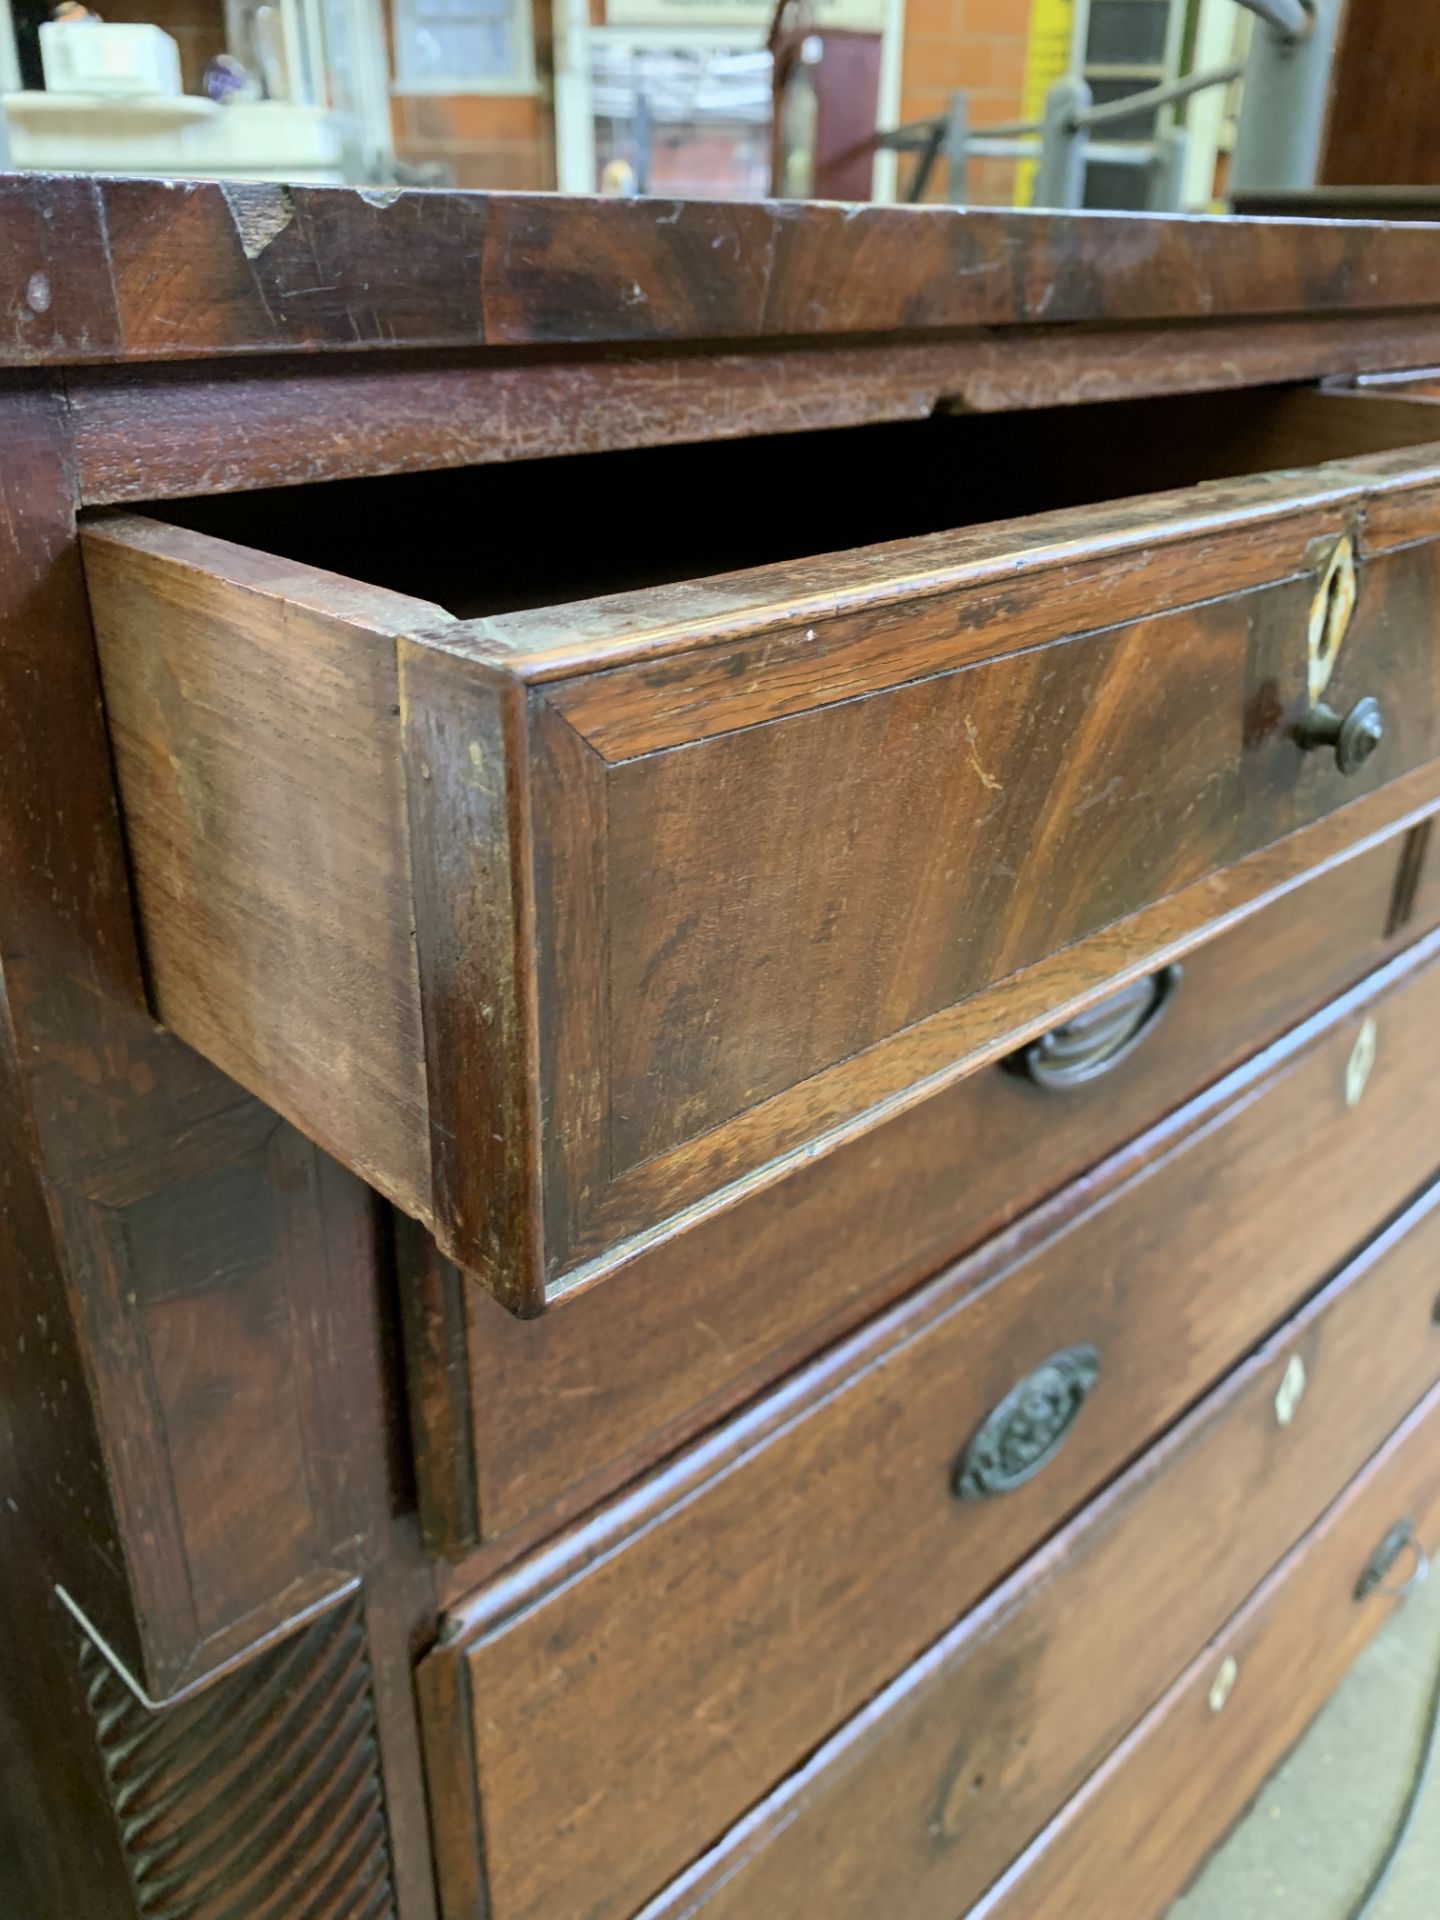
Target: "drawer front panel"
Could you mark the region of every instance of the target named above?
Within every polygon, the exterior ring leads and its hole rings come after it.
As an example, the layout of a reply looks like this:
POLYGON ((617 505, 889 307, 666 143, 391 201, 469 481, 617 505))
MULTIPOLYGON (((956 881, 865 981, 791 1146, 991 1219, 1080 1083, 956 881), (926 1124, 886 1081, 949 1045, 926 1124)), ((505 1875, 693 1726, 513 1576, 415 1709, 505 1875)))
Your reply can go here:
POLYGON ((820 658, 785 631, 660 666, 627 668, 531 692, 537 741, 565 723, 586 747, 537 752, 531 797, 542 864, 536 899, 540 978, 554 980, 553 1025, 539 1028, 545 1112, 596 1119, 587 1149, 580 1126, 568 1175, 550 1185, 543 1220, 552 1287, 603 1258, 616 1241, 886 1099, 966 1052, 966 1010, 988 991, 1221 870, 1435 756, 1440 705, 1440 543, 1363 550, 1324 698, 1338 714, 1373 696, 1387 715, 1382 748, 1347 775, 1330 752, 1300 750, 1295 731, 1319 678, 1315 635, 1337 603, 1326 587, 1347 519, 1326 536, 1324 515, 1215 529, 1203 558, 1171 541, 1119 562, 1076 555, 1074 591, 1066 574, 878 609, 845 643, 824 623, 804 627, 820 658), (581 791, 598 858, 545 860, 546 822, 573 815, 581 791), (653 714, 636 709, 635 681, 651 686, 653 714))
MULTIPOLYGON (((1298 579, 934 677, 619 764, 607 775, 612 1164, 619 1173, 664 1152, 1275 839, 1351 797, 1354 790, 1323 756, 1301 757, 1281 720, 1302 689, 1314 580, 1298 579)), ((1394 714, 1382 757, 1357 777, 1366 786, 1432 755, 1440 654, 1425 602, 1440 591, 1440 548, 1375 567, 1334 695, 1343 706, 1377 688, 1394 714)))
MULTIPOLYGON (((1058 1914, 1160 1920, 1195 1869, 1241 1814, 1376 1631, 1392 1617, 1397 1602, 1380 1594, 1357 1595, 1358 1579, 1395 1524, 1408 1521, 1425 1550, 1440 1552, 1440 1395, 1433 1391, 1313 1529, 972 1912, 967 1920, 1053 1920, 1058 1914)), ((1402 1581, 1413 1563, 1406 1557, 1393 1577, 1402 1581)))
POLYGON ((1190 1403, 1433 1172, 1440 1131, 1440 935, 1102 1171, 813 1368, 558 1554, 519 1571, 481 1595, 467 1615, 464 1658, 477 1709, 473 1735, 496 1920, 554 1910, 619 1914, 651 1892, 920 1650, 1190 1403), (953 1491, 961 1458, 992 1412, 1028 1381, 1034 1420, 1052 1417, 1055 1355, 1094 1348, 1100 1378, 1052 1461, 1014 1493, 960 1500, 953 1491))
MULTIPOLYGON (((468 1349, 440 1349, 421 1389, 428 1405, 458 1397, 419 1464, 448 1509, 446 1544, 498 1536, 554 1502, 629 1476, 812 1351, 1096 1162, 1440 920, 1440 883, 1417 889, 1417 854, 1430 832, 1428 821, 1291 890, 1190 952, 1161 1021, 1123 1061, 1090 1082, 1046 1093, 999 1065, 984 1068, 855 1140, 676 1238, 539 1321, 522 1322, 482 1298, 468 1308, 468 1349), (473 1458, 470 1479, 456 1479, 456 1462, 473 1458)), ((1440 876, 1440 851, 1426 870, 1440 876)))
POLYGON ((1401 1413, 1425 1397, 1440 1372, 1440 1337, 1432 1315, 1440 1220, 1434 1191, 1124 1479, 882 1695, 675 1886, 644 1909, 644 1920, 798 1920, 823 1911, 829 1920, 866 1920, 890 1910, 913 1920, 952 1920, 985 1892, 1379 1448, 1401 1413), (1299 1365, 1308 1383, 1297 1405, 1292 1391, 1299 1365))

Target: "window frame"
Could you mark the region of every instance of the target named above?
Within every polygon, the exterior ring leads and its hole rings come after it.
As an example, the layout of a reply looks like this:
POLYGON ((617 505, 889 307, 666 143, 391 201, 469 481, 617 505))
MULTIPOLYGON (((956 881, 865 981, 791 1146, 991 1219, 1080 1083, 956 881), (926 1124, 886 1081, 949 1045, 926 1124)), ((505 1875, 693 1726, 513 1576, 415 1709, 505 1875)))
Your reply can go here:
POLYGON ((412 76, 406 72, 403 57, 405 26, 415 0, 393 0, 391 27, 392 49, 392 77, 390 92, 394 97, 479 96, 534 96, 539 90, 532 0, 507 0, 514 38, 515 63, 509 72, 502 74, 449 74, 442 76, 412 76))

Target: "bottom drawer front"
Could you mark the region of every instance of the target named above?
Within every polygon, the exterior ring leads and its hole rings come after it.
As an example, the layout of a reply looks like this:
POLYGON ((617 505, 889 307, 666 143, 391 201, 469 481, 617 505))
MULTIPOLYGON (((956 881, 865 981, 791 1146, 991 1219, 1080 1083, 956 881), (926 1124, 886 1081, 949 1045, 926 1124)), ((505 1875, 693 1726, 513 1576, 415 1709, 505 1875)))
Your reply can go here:
POLYGON ((644 1920, 811 1920, 873 1920, 876 1913, 901 1912, 907 1920, 952 1920, 986 1891, 1249 1594, 1440 1376, 1440 1329, 1432 1318, 1440 1244, 1440 1186, 1435 1187, 1143 1460, 857 1716, 686 1875, 644 1909, 644 1920))
MULTIPOLYGON (((1397 1602, 1379 1593, 1358 1594, 1359 1577, 1396 1522, 1409 1522, 1424 1549, 1440 1548, 1440 1390, 1435 1390, 1312 1530, 995 1887, 972 1910, 967 1920, 1108 1920, 1159 1920, 1207 1852, 1220 1840, 1317 1712, 1359 1651, 1390 1617, 1397 1602)), ((1409 1560, 1391 1578, 1403 1579, 1409 1560)))

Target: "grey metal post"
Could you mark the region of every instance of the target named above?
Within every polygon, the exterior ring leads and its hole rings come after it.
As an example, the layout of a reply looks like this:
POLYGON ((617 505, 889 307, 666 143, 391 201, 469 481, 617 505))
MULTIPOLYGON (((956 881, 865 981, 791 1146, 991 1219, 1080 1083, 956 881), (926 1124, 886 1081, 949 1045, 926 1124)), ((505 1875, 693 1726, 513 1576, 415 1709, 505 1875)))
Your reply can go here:
POLYGON ((1240 4, 1263 20, 1275 31, 1286 37, 1298 39, 1308 32, 1313 14, 1311 0, 1238 0, 1240 4))
POLYGON ((1070 74, 1059 79, 1047 95, 1042 119, 1041 154, 1035 177, 1032 199, 1033 206, 1067 209, 1083 207, 1084 197, 1086 136, 1077 123, 1079 116, 1089 111, 1093 103, 1091 89, 1081 76, 1070 74))
POLYGON ((1158 212, 1179 212, 1182 206, 1189 141, 1188 131, 1182 126, 1167 126, 1160 129, 1156 136, 1155 151, 1150 173, 1148 198, 1150 210, 1158 212))
POLYGON ((649 190, 652 153, 653 119, 651 104, 642 82, 636 89, 631 136, 632 160, 636 183, 636 192, 640 195, 647 195, 649 190))
POLYGON ((969 134, 968 100, 964 91, 956 90, 951 93, 947 105, 946 128, 944 143, 948 176, 948 202, 959 207, 969 204, 967 177, 969 134))
POLYGON ((1266 190, 1309 187, 1315 184, 1328 92, 1330 66, 1343 0, 1313 0, 1313 26, 1302 38, 1289 37, 1262 21, 1257 21, 1243 84, 1238 133, 1231 174, 1232 190, 1237 193, 1266 190))

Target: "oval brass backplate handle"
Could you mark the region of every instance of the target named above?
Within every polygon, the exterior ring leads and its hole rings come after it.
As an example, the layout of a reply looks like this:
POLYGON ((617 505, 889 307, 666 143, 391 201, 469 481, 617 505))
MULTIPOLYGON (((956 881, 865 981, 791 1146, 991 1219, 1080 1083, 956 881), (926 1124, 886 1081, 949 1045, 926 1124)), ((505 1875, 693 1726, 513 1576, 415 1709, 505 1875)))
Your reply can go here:
POLYGON ((1086 1084, 1120 1065, 1156 1026, 1181 979, 1181 968, 1174 964, 1130 984, 1089 1009, 1045 1033, 1005 1060, 1007 1069, 1050 1091, 1086 1084))
POLYGON ((1011 1390, 986 1418, 968 1444, 955 1469, 953 1488, 958 1497, 968 1500, 986 1498, 1015 1490, 1040 1472, 1059 1451, 1098 1377, 1101 1358, 1095 1346, 1081 1345, 1052 1354, 1011 1390))
POLYGON ((1342 716, 1323 703, 1309 708, 1295 725, 1294 738, 1303 751, 1333 748, 1337 767, 1345 775, 1356 773, 1375 752, 1384 737, 1384 720, 1378 701, 1368 696, 1359 700, 1342 716))

